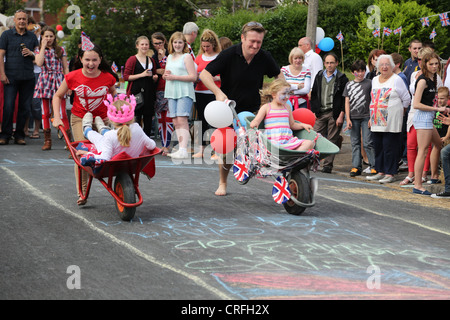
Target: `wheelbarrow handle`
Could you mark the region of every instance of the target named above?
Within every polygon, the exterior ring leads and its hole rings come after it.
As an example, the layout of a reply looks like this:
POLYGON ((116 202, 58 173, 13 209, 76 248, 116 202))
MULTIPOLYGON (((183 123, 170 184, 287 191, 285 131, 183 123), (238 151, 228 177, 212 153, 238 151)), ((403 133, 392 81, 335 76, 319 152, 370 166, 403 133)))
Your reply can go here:
POLYGON ((66 143, 67 147, 69 150, 74 160, 75 158, 76 160, 76 153, 74 148, 72 147, 70 139, 68 135, 64 126, 63 125, 59 125, 58 128, 62 133, 64 137, 64 139, 66 143))

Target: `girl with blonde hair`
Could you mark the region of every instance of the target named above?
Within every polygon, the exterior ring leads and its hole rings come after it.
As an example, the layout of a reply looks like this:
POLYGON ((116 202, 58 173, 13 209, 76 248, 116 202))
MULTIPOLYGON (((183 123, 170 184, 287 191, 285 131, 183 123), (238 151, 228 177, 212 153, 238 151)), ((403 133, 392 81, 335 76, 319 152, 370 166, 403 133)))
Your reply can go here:
POLYGON ((169 55, 167 59, 166 67, 163 78, 166 82, 164 97, 168 99, 168 105, 169 111, 168 116, 172 118, 176 133, 179 140, 179 150, 167 155, 176 159, 183 159, 188 158, 187 148, 190 137, 188 120, 190 115, 195 97, 193 82, 197 81, 197 75, 194 61, 190 55, 188 45, 185 36, 180 32, 175 32, 170 38, 168 46, 169 55))
MULTIPOLYGON (((99 154, 92 153, 93 159, 109 161, 116 155, 122 152, 126 152, 131 158, 139 157, 142 153, 144 149, 152 150, 156 147, 156 143, 146 135, 142 128, 134 121, 136 101, 134 96, 128 97, 123 94, 113 99, 110 94, 104 102, 108 109, 108 118, 114 127, 113 131, 106 125, 100 116, 95 117, 95 125, 98 131, 98 133, 92 129, 93 120, 93 115, 89 111, 83 118, 82 123, 84 136, 94 144, 99 154)), ((87 150, 78 150, 76 155, 82 155, 89 154, 87 150)))
POLYGON ((249 126, 253 128, 258 128, 259 124, 264 120, 265 128, 265 133, 268 139, 272 143, 277 144, 284 148, 299 151, 312 149, 314 146, 314 142, 309 140, 299 139, 293 135, 293 130, 300 130, 304 129, 309 132, 313 127, 310 125, 294 121, 291 108, 286 104, 289 98, 291 85, 286 80, 282 79, 276 79, 267 87, 260 91, 261 96, 261 100, 263 104, 254 119, 249 126))

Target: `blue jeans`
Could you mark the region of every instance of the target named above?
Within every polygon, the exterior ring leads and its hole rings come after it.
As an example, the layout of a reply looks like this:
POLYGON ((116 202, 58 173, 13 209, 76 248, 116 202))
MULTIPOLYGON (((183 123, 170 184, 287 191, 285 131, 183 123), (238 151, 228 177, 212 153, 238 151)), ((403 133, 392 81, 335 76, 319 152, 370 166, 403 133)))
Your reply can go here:
POLYGON ((13 119, 17 92, 19 95, 18 110, 16 124, 16 129, 14 135, 14 139, 24 139, 25 137, 24 129, 26 120, 31 112, 31 105, 34 92, 35 82, 34 76, 32 79, 26 80, 16 80, 12 78, 8 78, 10 83, 4 86, 4 105, 3 112, 2 131, 0 134, 0 138, 5 139, 9 139, 13 134, 13 119))
POLYGON ((350 134, 352 149, 352 167, 357 169, 362 170, 361 140, 361 134, 362 134, 364 150, 365 150, 367 155, 370 166, 373 167, 375 166, 375 156, 372 138, 370 128, 368 128, 369 117, 361 119, 351 119, 352 124, 352 128, 350 134))
POLYGON ((441 158, 444 175, 445 183, 445 190, 446 192, 450 192, 450 144, 449 144, 441 150, 441 158))

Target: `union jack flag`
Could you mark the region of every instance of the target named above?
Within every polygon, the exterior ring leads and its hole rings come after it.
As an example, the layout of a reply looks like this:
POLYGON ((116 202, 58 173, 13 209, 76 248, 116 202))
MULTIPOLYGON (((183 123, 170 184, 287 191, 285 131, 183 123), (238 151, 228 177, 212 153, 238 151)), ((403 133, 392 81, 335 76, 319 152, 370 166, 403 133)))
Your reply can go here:
POLYGON ((238 181, 242 182, 248 179, 249 177, 248 166, 249 168, 249 163, 248 159, 246 155, 238 155, 235 160, 233 167, 233 173, 235 177, 238 181))
POLYGON ((371 92, 370 116, 371 123, 374 125, 383 126, 387 126, 387 121, 388 115, 387 111, 389 99, 392 88, 387 89, 386 88, 382 89, 373 89, 371 92))
POLYGON ((374 37, 380 37, 380 30, 381 29, 377 28, 373 30, 372 33, 374 37))
POLYGON ((394 30, 393 32, 395 35, 400 34, 401 34, 402 30, 402 29, 401 25, 400 27, 394 30))
POLYGON ((432 39, 434 39, 435 38, 437 34, 435 30, 435 27, 431 33, 429 38, 432 39))
POLYGON ((384 27, 383 30, 383 34, 387 36, 390 36, 392 31, 390 28, 384 27))
POLYGON ((429 26, 430 22, 429 23, 429 18, 427 17, 422 17, 424 18, 420 18, 421 22, 423 27, 428 26, 429 26))
POLYGON ((158 125, 158 129, 161 139, 162 146, 167 148, 170 144, 172 135, 174 131, 174 127, 173 125, 172 118, 168 117, 167 116, 167 110, 165 110, 160 113, 157 113, 158 125))
POLYGON ((341 31, 340 31, 336 37, 339 41, 343 41, 344 39, 344 38, 341 31))
POLYGON ((289 187, 288 182, 284 177, 280 176, 278 177, 277 177, 272 190, 272 195, 275 202, 279 204, 282 204, 286 202, 290 199, 291 195, 291 193, 289 187))
POLYGON ((449 26, 450 24, 450 23, 447 12, 439 14, 439 16, 441 23, 443 27, 445 26, 449 26))
POLYGON ((116 65, 114 61, 111 66, 112 71, 115 73, 117 73, 119 69, 117 65, 116 65))

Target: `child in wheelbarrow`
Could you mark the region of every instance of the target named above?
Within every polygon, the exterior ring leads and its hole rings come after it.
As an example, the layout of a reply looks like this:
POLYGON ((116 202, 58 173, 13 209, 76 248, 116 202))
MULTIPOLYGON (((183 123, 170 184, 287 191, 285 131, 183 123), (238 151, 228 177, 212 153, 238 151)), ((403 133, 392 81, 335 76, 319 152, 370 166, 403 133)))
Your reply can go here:
POLYGON ((85 149, 77 150, 77 155, 81 155, 81 164, 94 166, 102 162, 110 160, 119 153, 124 152, 132 158, 139 157, 145 148, 152 151, 156 146, 155 141, 149 138, 138 124, 134 122, 134 114, 136 103, 134 96, 128 97, 122 94, 114 99, 110 94, 104 102, 107 107, 107 114, 110 121, 114 126, 113 130, 109 127, 105 125, 101 117, 96 117, 95 122, 98 132, 92 129, 93 120, 93 115, 89 112, 83 117, 82 122, 83 132, 86 138, 93 143, 97 152, 90 152, 85 149))
POLYGON ((258 128, 259 124, 264 120, 266 138, 274 144, 277 144, 286 149, 301 151, 306 151, 314 148, 314 142, 310 140, 299 139, 293 135, 293 130, 299 130, 306 129, 309 133, 313 126, 304 123, 296 122, 293 117, 291 107, 286 103, 289 99, 291 87, 284 79, 276 79, 267 87, 261 90, 261 100, 263 104, 260 108, 256 116, 250 124, 250 128, 258 128))

